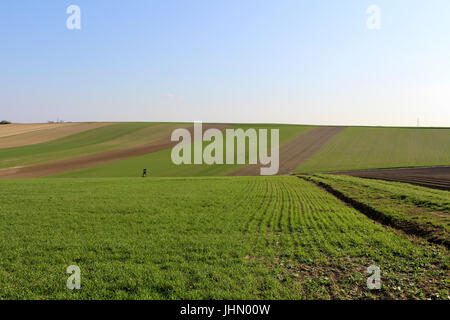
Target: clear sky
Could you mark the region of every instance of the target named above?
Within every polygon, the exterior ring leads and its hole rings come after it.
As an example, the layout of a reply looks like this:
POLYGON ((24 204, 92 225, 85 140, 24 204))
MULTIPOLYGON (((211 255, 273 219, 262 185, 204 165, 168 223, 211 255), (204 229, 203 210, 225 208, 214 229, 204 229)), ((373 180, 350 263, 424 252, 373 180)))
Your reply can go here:
POLYGON ((69 121, 163 121, 270 122, 317 124, 382 125, 416 126, 418 118, 421 126, 450 126, 450 1, 446 0, 217 0, 71 0, 13 0, 0 2, 0 118, 20 122, 43 122, 59 118, 69 121), (67 7, 73 3, 81 8, 81 30, 66 29, 67 7), (381 10, 381 30, 371 30, 366 26, 368 5, 377 5, 381 10))

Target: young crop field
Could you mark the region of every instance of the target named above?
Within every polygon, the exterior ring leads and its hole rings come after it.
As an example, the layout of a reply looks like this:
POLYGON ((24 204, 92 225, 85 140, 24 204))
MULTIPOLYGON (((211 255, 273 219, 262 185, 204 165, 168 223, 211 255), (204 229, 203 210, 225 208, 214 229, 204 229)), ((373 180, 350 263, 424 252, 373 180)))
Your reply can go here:
POLYGON ((273 177, 141 178, 39 179, 0 180, 0 299, 231 299, 239 299, 420 298, 447 299, 449 292, 449 255, 446 248, 415 237, 410 237, 374 222, 313 184, 292 176, 273 177), (372 265, 381 267, 382 290, 371 291, 366 286, 366 268, 372 265), (81 268, 81 290, 68 290, 66 269, 71 264, 81 268))
POLYGON ((450 245, 450 193, 447 191, 438 190, 402 183, 352 177, 340 175, 315 175, 307 178, 315 182, 321 183, 334 189, 346 196, 378 211, 392 223, 397 225, 413 233, 420 234, 433 241, 450 245))
POLYGON ((450 165, 450 128, 436 128, 432 129, 422 128, 404 128, 348 127, 329 142, 317 153, 307 161, 301 164, 295 171, 300 173, 311 172, 318 172, 396 167, 450 165))
POLYGON ((64 159, 116 149, 120 149, 138 145, 151 141, 167 137, 176 128, 181 128, 190 126, 190 124, 175 124, 149 123, 115 123, 98 128, 67 136, 59 139, 42 143, 24 146, 0 149, 0 168, 5 168, 31 165, 64 159))
MULTIPOLYGON (((142 156, 129 158, 111 163, 101 165, 54 175, 54 177, 70 177, 74 178, 97 177, 136 177, 141 174, 143 168, 147 168, 151 176, 161 177, 216 176, 223 176, 237 169, 246 166, 238 164, 206 165, 176 165, 172 163, 171 156, 171 149, 161 151, 152 153, 142 156)), ((230 128, 241 129, 246 130, 252 128, 256 130, 263 129, 279 129, 280 139, 280 146, 305 133, 315 127, 311 126, 287 125, 264 124, 233 124, 230 128)), ((226 144, 224 136, 224 149, 226 144)), ((204 146, 208 144, 205 141, 204 146)), ((246 146, 248 151, 248 143, 246 146)), ((270 137, 268 141, 270 144, 270 137)))
MULTIPOLYGON (((0 148, 0 177, 7 178, 20 177, 24 178, 48 176, 63 177, 136 177, 141 175, 143 168, 147 168, 153 177, 221 176, 228 175, 259 175, 259 167, 246 164, 200 165, 175 165, 171 159, 171 133, 178 128, 193 128, 191 123, 108 123, 96 128, 73 134, 49 141, 28 145, 0 148), (119 151, 120 155, 108 153, 113 151, 119 151), (129 148, 143 148, 140 152, 129 148), (156 144, 149 148, 149 143, 156 144)), ((308 172, 335 171, 375 168, 387 168, 407 166, 441 166, 450 165, 450 138, 450 129, 401 128, 339 127, 326 127, 274 124, 220 124, 218 129, 280 129, 280 174, 286 174, 293 171, 301 173, 308 172)), ((72 127, 66 126, 46 131, 62 134, 72 127)), ((22 144, 30 133, 36 139, 36 131, 14 138, 22 144)), ((224 135, 224 150, 227 141, 224 135)), ((248 143, 245 150, 248 157, 248 143)), ((204 148, 209 142, 203 142, 204 148)), ((39 139, 50 138, 46 136, 39 139)))

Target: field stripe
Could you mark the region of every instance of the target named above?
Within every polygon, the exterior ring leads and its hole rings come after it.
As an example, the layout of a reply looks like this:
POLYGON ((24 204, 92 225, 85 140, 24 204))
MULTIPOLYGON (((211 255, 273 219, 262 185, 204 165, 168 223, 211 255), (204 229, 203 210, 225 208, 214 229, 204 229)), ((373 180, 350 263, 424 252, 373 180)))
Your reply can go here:
POLYGON ((348 171, 332 172, 332 174, 340 174, 363 178, 374 179, 379 179, 389 181, 394 181, 408 183, 426 187, 450 191, 450 167, 447 166, 437 167, 429 167, 407 168, 383 169, 361 170, 348 171))
MULTIPOLYGON (((315 154, 328 142, 339 133, 347 127, 324 126, 312 129, 281 146, 279 150, 280 161, 279 174, 288 174, 298 167, 301 164, 306 161, 315 154)), ((250 165, 239 169, 230 173, 229 176, 256 176, 260 175, 261 164, 256 165, 250 165)))
POLYGON ((18 125, 17 134, 12 129, 8 132, 2 132, 0 127, 0 149, 5 148, 9 148, 37 144, 55 140, 61 138, 94 129, 113 124, 104 122, 102 123, 78 123, 48 124, 44 124, 41 126, 36 126, 24 124, 25 125, 18 125))
MULTIPOLYGON (((108 163, 128 158, 141 156, 147 154, 163 150, 168 149, 179 143, 176 141, 174 142, 169 137, 138 146, 124 149, 114 150, 77 157, 54 162, 25 167, 11 168, 0 170, 0 178, 30 178, 47 176, 90 167, 108 163)), ((223 129, 229 126, 228 125, 216 124, 204 124, 202 129, 214 128, 223 129)), ((193 127, 188 129, 193 135, 193 127)))
POLYGON ((349 127, 337 136, 306 162, 301 164, 295 171, 299 173, 328 172, 365 169, 436 166, 450 165, 450 128, 416 128, 382 127, 349 127))

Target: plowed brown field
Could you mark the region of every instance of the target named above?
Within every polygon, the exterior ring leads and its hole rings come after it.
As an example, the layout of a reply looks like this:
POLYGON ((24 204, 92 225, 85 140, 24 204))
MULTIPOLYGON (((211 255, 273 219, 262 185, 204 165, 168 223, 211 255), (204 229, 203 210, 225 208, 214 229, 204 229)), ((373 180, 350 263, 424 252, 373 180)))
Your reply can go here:
POLYGON ((403 182, 427 187, 445 190, 450 190, 450 167, 446 167, 408 168, 362 170, 337 172, 333 174, 341 174, 364 178, 403 182))
MULTIPOLYGON (((280 159, 279 174, 288 174, 296 168, 303 162, 307 160, 317 152, 329 141, 340 132, 347 127, 325 126, 315 128, 299 136, 280 147, 280 159)), ((250 165, 239 169, 229 174, 232 176, 255 176, 260 175, 260 171, 261 165, 250 165)))

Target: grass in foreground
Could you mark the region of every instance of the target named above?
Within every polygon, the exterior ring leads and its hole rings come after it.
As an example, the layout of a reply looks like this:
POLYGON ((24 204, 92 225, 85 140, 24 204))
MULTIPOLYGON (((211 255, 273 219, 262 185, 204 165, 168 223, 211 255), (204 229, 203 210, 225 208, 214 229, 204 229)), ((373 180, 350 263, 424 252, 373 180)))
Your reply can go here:
POLYGON ((335 137, 310 159, 298 167, 294 172, 319 172, 362 169, 419 166, 450 165, 450 128, 436 128, 432 129, 422 128, 393 128, 359 127, 349 127, 335 137))
POLYGON ((423 232, 425 237, 441 243, 445 242, 450 243, 450 192, 438 190, 413 185, 405 183, 391 182, 380 180, 358 178, 349 176, 339 175, 315 175, 309 177, 312 181, 325 183, 346 196, 370 207, 380 212, 385 216, 393 220, 394 223, 406 225, 405 222, 416 228, 419 233, 423 232))
POLYGON ((0 298, 5 299, 136 299, 241 299, 378 298, 447 298, 449 286, 448 272, 449 256, 445 248, 406 238, 373 222, 312 184, 294 177, 226 177, 221 178, 45 179, 0 181, 0 298), (381 268, 382 288, 379 292, 366 289, 366 268, 374 264, 381 268), (82 290, 69 291, 66 287, 66 267, 73 264, 81 268, 82 290))

